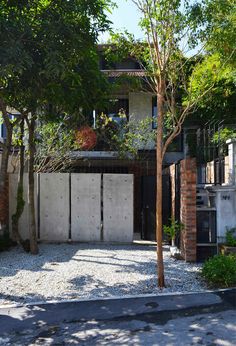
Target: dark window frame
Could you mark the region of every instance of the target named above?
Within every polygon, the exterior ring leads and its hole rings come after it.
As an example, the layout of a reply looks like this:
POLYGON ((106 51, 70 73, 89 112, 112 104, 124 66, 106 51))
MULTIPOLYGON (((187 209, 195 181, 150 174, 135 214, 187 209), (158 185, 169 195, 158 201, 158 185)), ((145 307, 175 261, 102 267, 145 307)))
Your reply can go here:
POLYGON ((158 97, 154 96, 152 98, 152 129, 157 129, 157 117, 158 113, 157 104, 157 98, 158 97))

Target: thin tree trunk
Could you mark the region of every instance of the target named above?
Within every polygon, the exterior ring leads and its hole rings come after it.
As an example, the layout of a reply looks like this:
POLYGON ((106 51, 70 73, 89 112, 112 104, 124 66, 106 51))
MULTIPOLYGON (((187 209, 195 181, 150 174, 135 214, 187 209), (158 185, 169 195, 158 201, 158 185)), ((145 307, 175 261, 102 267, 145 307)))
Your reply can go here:
POLYGON ((29 240, 23 240, 19 232, 19 221, 22 214, 24 210, 25 202, 23 196, 24 190, 23 186, 24 170, 24 156, 25 158, 24 152, 25 150, 23 141, 24 139, 24 119, 22 119, 20 125, 20 163, 18 179, 17 194, 17 202, 16 211, 14 215, 12 217, 12 234, 15 241, 20 245, 21 245, 26 252, 29 252, 29 240))
POLYGON ((29 133, 29 162, 28 183, 28 193, 29 215, 29 224, 30 246, 30 252, 33 254, 38 254, 37 236, 36 231, 35 209, 34 196, 34 166, 35 148, 34 139, 35 123, 35 119, 32 117, 31 119, 27 121, 29 133))
POLYGON ((164 288, 165 284, 164 279, 164 270, 163 255, 162 242, 163 238, 162 233, 162 152, 163 130, 164 108, 164 84, 160 81, 157 94, 157 107, 158 111, 157 122, 157 128, 156 151, 156 229, 157 251, 157 264, 158 284, 159 288, 164 288))
MULTIPOLYGON (((6 127, 6 142, 3 144, 2 149, 3 147, 1 160, 0 177, 0 205, 4 206, 7 202, 7 197, 6 193, 8 180, 8 170, 9 154, 11 149, 12 141, 12 126, 9 119, 4 102, 0 99, 0 108, 2 112, 2 115, 4 123, 6 127)), ((0 217, 0 233, 2 234, 6 232, 7 232, 7 221, 4 214, 3 213, 0 217)))

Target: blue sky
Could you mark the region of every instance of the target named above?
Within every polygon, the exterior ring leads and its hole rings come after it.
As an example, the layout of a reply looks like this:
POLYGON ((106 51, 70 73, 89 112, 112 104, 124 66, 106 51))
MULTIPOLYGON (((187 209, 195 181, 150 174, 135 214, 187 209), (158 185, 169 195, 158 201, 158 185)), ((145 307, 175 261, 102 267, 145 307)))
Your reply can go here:
MULTIPOLYGON (((114 12, 110 15, 109 13, 109 18, 114 24, 113 23, 113 28, 120 31, 124 29, 128 30, 128 32, 132 33, 135 35, 136 39, 142 38, 143 34, 141 30, 138 26, 140 15, 137 9, 131 0, 116 0, 117 8, 112 11, 114 12)), ((108 36, 109 35, 105 34, 101 37, 101 41, 105 42, 107 40, 108 36)))
MULTIPOLYGON (((136 39, 140 39, 144 38, 144 34, 139 27, 138 23, 141 16, 137 8, 133 3, 132 0, 114 0, 118 7, 114 9, 111 14, 108 15, 109 19, 113 22, 113 27, 114 31, 119 31, 126 30, 130 33, 134 34, 136 39)), ((106 43, 109 37, 108 32, 100 36, 100 43, 106 43)), ((196 53, 198 49, 195 49, 186 53, 187 55, 191 55, 196 53)), ((190 4, 196 1, 194 0, 190 0, 190 4)))

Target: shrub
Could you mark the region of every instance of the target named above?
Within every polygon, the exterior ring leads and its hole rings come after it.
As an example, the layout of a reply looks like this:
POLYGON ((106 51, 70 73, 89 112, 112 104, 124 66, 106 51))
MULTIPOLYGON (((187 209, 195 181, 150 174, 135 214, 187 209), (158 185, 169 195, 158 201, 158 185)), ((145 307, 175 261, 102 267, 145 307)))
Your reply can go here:
POLYGON ((178 223, 174 218, 170 218, 170 225, 165 225, 163 226, 164 232, 168 237, 171 241, 172 242, 172 246, 174 246, 175 239, 177 235, 180 231, 184 229, 184 225, 182 223, 178 223))
POLYGON ((215 256, 206 261, 203 266, 202 271, 202 275, 206 280, 210 286, 221 287, 227 287, 236 285, 236 257, 232 255, 225 256, 223 255, 215 255, 215 256))
POLYGON ((228 229, 226 233, 226 245, 229 246, 236 247, 236 238, 235 236, 236 232, 236 228, 231 228, 233 229, 228 229))

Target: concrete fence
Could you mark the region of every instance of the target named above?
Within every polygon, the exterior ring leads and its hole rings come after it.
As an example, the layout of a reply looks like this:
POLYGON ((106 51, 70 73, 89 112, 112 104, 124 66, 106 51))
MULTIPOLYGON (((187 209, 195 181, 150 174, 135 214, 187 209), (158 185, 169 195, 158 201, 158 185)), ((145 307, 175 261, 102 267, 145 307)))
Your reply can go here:
MULTIPOLYGON (((69 240, 85 242, 94 241, 117 242, 132 242, 133 238, 133 175, 129 174, 93 174, 46 173, 35 175, 35 199, 38 239, 47 242, 65 242, 69 240)), ((24 212, 20 220, 19 227, 19 231, 24 239, 29 238, 29 215, 27 199, 27 174, 24 175, 24 198, 26 202, 24 212)), ((11 233, 11 219, 16 207, 17 174, 9 174, 9 224, 11 233)))

